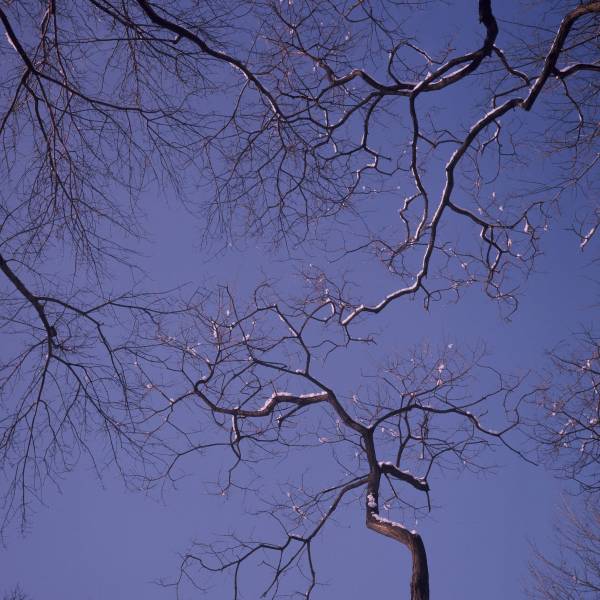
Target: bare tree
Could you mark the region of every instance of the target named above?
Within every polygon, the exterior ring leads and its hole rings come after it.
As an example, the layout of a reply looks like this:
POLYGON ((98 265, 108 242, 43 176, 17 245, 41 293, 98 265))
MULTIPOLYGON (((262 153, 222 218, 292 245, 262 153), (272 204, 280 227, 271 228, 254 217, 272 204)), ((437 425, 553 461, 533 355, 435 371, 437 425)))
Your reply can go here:
MULTIPOLYGON (((418 532, 388 518, 391 511, 417 515, 431 508, 429 479, 440 469, 484 469, 489 464, 482 455, 484 450, 497 441, 512 449, 506 436, 519 421, 518 402, 514 397, 520 381, 507 379, 486 364, 482 350, 466 357, 453 348, 419 348, 403 359, 391 359, 364 389, 349 398, 333 389, 320 373, 323 358, 349 343, 332 299, 315 298, 300 309, 283 305, 264 287, 251 308, 241 312, 232 296, 225 291, 221 299, 222 313, 186 329, 188 337, 172 332, 166 336, 174 352, 169 368, 182 379, 178 387, 172 379, 167 388, 184 390, 158 410, 166 422, 186 431, 187 446, 175 456, 168 473, 190 450, 225 446, 231 450, 231 459, 225 463, 216 490, 223 495, 237 488, 256 495, 261 531, 273 530, 274 541, 248 540, 235 536, 214 544, 196 544, 183 559, 177 586, 197 580, 197 571, 232 573, 234 597, 245 587, 245 577, 258 569, 270 571, 264 593, 276 597, 287 589, 289 575, 298 568, 308 581, 305 595, 310 596, 316 584, 318 568, 311 553, 315 539, 345 501, 360 499, 365 505, 367 528, 403 543, 411 552, 413 564, 412 598, 428 598, 429 590, 426 550, 418 532), (276 481, 272 497, 269 479, 272 460, 282 457, 294 464, 297 456, 307 457, 307 448, 316 447, 310 454, 324 466, 333 459, 334 471, 322 483, 317 475, 287 474, 285 482, 276 481), (222 431, 214 439, 185 420, 191 404, 199 400, 222 431), (484 423, 479 417, 492 405, 505 411, 484 423), (491 387, 476 394, 476 378, 486 375, 491 387)), ((168 390, 159 384, 156 391, 165 395, 168 390)))
POLYGON ((510 314, 518 306, 518 292, 535 263, 547 225, 566 199, 578 201, 569 219, 583 249, 590 245, 598 226, 598 33, 600 2, 554 2, 532 7, 520 23, 497 19, 492 0, 480 0, 464 35, 422 43, 422 24, 436 26, 442 3, 289 1, 171 2, 89 0, 73 3, 28 1, 0 3, 7 69, 0 85, 3 189, 0 193, 0 269, 4 276, 0 308, 2 332, 13 341, 0 358, 0 463, 6 479, 5 516, 24 515, 47 481, 69 470, 83 452, 95 462, 108 458, 137 487, 173 479, 185 456, 198 451, 227 452, 233 461, 218 481, 218 490, 256 491, 255 479, 269 480, 268 459, 314 448, 332 459, 327 481, 289 481, 281 498, 269 500, 263 511, 277 526, 270 540, 239 538, 192 550, 183 561, 178 584, 197 583, 196 571, 233 573, 233 597, 239 597, 246 565, 258 560, 268 571, 265 595, 277 596, 294 568, 307 575, 306 598, 318 582, 311 545, 342 503, 359 499, 367 527, 408 547, 413 561, 411 600, 430 598, 425 544, 418 533, 389 518, 389 512, 428 509, 431 477, 437 469, 486 468, 485 448, 497 442, 515 450, 508 435, 519 423, 520 381, 500 374, 486 361, 483 349, 470 354, 449 347, 417 349, 384 365, 354 394, 331 383, 328 365, 376 340, 372 318, 394 304, 418 297, 427 310, 432 302, 458 299, 465 288, 478 285, 510 314), (245 303, 227 287, 191 295, 108 289, 111 269, 141 274, 127 246, 143 234, 141 202, 148 187, 174 190, 191 211, 205 215, 208 238, 218 232, 233 240, 256 234, 305 257, 317 247, 320 266, 308 266, 287 291, 263 281, 245 303), (375 286, 355 276, 361 259, 381 270, 375 286), (204 184, 204 203, 193 191, 204 184))
POLYGON ((534 429, 534 436, 543 458, 558 475, 574 484, 575 497, 565 501, 558 517, 559 521, 555 536, 557 555, 553 557, 536 549, 530 567, 532 579, 528 587, 529 596, 536 599, 561 600, 596 597, 600 590, 600 510, 598 504, 600 497, 598 470, 600 458, 600 402, 599 397, 600 375, 598 338, 592 330, 585 330, 551 354, 553 370, 535 396, 541 411, 534 429))
POLYGON ((600 547, 600 514, 597 495, 586 498, 584 510, 574 510, 572 506, 565 505, 562 513, 564 518, 559 521, 556 531, 556 543, 560 551, 557 558, 552 559, 536 549, 536 562, 531 566, 532 581, 530 585, 530 597, 542 600, 585 600, 597 597, 600 592, 600 562, 598 558, 600 547))
POLYGON ((570 342, 563 343, 552 354, 552 371, 536 395, 543 412, 536 429, 537 442, 545 457, 559 475, 575 482, 580 490, 586 493, 597 494, 600 490, 599 472, 600 462, 600 347, 597 335, 589 330, 576 335, 570 342))
POLYGON ((3 595, 3 600, 28 600, 28 596, 21 590, 20 586, 17 586, 3 595))

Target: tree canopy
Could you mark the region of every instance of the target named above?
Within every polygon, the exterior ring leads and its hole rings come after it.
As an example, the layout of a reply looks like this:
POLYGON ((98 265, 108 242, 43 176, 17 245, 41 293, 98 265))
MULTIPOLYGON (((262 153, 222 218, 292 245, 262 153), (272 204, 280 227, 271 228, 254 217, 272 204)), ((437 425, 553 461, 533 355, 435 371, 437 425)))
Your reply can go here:
POLYGON ((497 304, 502 318, 515 316, 553 224, 571 231, 574 249, 595 251, 598 224, 599 2, 498 3, 480 0, 451 14, 443 2, 278 0, 133 2, 87 0, 75 3, 27 1, 0 3, 0 18, 5 34, 0 92, 1 186, 0 195, 0 466, 3 476, 3 530, 17 519, 23 525, 45 489, 85 457, 101 474, 108 463, 133 488, 152 489, 177 480, 193 453, 219 465, 214 491, 252 496, 256 511, 273 522, 258 535, 196 545, 183 556, 177 586, 202 585, 206 574, 226 572, 233 577, 232 598, 242 598, 246 578, 258 564, 267 598, 292 593, 318 598, 314 543, 342 505, 356 505, 368 528, 403 544, 412 558, 411 600, 429 599, 427 549, 419 532, 394 519, 432 510, 432 481, 443 472, 487 469, 494 463, 488 450, 498 447, 531 461, 525 433, 558 456, 560 471, 597 490, 599 450, 598 338, 592 323, 570 357, 557 349, 552 380, 523 369, 507 372, 488 357, 486 346, 494 345, 482 324, 482 343, 458 344, 443 338, 405 340, 406 326, 391 315, 436 310, 474 296, 497 304), (206 253, 238 251, 236 260, 253 260, 256 244, 272 259, 248 267, 248 279, 237 285, 223 277, 171 288, 152 281, 153 263, 145 258, 157 205, 167 198, 179 201, 197 225, 197 241, 206 253), (274 459, 290 466, 282 473, 273 472, 274 459), (320 467, 304 475, 302 461, 320 467))

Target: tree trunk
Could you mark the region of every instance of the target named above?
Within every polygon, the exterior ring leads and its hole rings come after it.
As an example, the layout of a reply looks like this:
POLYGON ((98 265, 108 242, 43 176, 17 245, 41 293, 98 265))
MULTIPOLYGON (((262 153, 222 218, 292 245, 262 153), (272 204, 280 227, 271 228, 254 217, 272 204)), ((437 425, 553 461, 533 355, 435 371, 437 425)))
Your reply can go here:
POLYGON ((413 566, 412 567, 411 592, 411 600, 429 600, 429 577, 426 550, 422 539, 420 535, 415 533, 411 535, 413 541, 411 549, 413 566))
POLYGON ((381 534, 396 540, 403 544, 411 551, 412 559, 412 567, 411 590, 410 600, 429 600, 429 577, 426 550, 421 536, 415 531, 410 531, 401 525, 383 518, 376 512, 371 511, 367 511, 367 527, 381 534))

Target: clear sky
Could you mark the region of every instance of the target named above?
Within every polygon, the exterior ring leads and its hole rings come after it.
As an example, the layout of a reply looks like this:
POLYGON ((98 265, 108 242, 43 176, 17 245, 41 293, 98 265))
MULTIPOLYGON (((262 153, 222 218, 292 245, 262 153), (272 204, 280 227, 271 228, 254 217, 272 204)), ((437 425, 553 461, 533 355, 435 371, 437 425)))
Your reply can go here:
MULTIPOLYGON (((228 531, 252 529, 256 499, 239 493, 211 494, 211 482, 230 458, 223 453, 206 451, 189 457, 181 466, 186 475, 176 485, 152 490, 147 494, 126 489, 115 470, 107 465, 100 481, 85 458, 54 487, 45 488, 43 505, 36 505, 26 533, 10 527, 0 552, 0 594, 18 584, 34 600, 157 600, 173 597, 175 590, 157 585, 158 579, 173 580, 178 574, 179 557, 195 539, 207 542, 228 531)), ((566 230, 572 215, 569 210, 553 216, 541 242, 543 251, 522 290, 518 309, 510 318, 476 286, 465 289, 457 303, 448 296, 425 311, 421 300, 406 299, 391 305, 368 326, 378 333, 376 346, 351 348, 317 368, 345 399, 356 390, 365 394, 378 365, 418 344, 465 349, 486 345, 486 362, 499 371, 528 375, 525 385, 534 385, 536 373, 550 367, 545 353, 594 320, 597 290, 591 258, 597 250, 598 239, 582 254, 577 237, 566 230)), ((414 522, 408 510, 402 517, 423 536, 427 548, 433 598, 443 600, 518 600, 522 595, 532 543, 550 554, 558 506, 564 487, 541 466, 533 466, 501 446, 485 458, 494 467, 477 474, 456 470, 433 474, 430 481, 433 510, 414 522)), ((297 290, 292 273, 314 262, 339 275, 349 260, 338 262, 318 244, 272 250, 267 240, 251 238, 236 246, 218 238, 206 243, 201 242, 202 215, 194 217, 180 205, 176 192, 150 184, 144 189, 139 205, 148 236, 129 243, 140 255, 135 258, 145 272, 144 289, 168 289, 180 285, 212 287, 227 285, 242 298, 267 275, 284 296, 297 290)), ((405 548, 364 528, 364 494, 348 505, 327 525, 315 549, 320 585, 316 599, 407 598, 411 556, 405 548)), ((455 36, 457 52, 481 39, 474 2, 461 1, 439 9, 433 21, 419 22, 425 42, 433 42, 442 30, 455 36)), ((271 462, 264 475, 269 481, 258 495, 303 473, 318 480, 336 466, 329 451, 320 449, 271 462)), ((423 101, 425 107, 457 129, 476 112, 476 91, 467 86, 435 99, 423 101)), ((401 200, 393 189, 369 196, 364 215, 344 223, 347 240, 360 231, 363 216, 371 228, 386 229, 401 200)), ((365 254, 349 265, 358 289, 369 301, 389 291, 395 280, 365 254)), ((434 195, 442 189, 443 161, 449 154, 443 148, 433 158, 425 180, 434 195)), ((183 597, 229 600, 228 578, 212 580, 214 587, 193 596, 189 588, 183 597)), ((131 285, 129 270, 114 265, 107 286, 117 291, 131 285)), ((448 240, 461 239, 473 232, 450 220, 444 230, 448 240)), ((498 179, 493 194, 510 196, 521 182, 498 179)), ((251 572, 245 598, 259 598, 259 570, 254 578, 251 572)), ((497 3, 501 18, 511 21, 517 3, 497 3)), ((391 144, 385 118, 373 143, 391 144)), ((546 176, 542 166, 526 166, 529 181, 546 176)), ((532 114, 531 136, 543 123, 541 116, 532 114)), ((477 394, 487 383, 479 380, 468 393, 477 394)), ((104 441, 92 438, 101 455, 104 441)), ((482 158, 482 170, 493 168, 482 158)), ((309 232, 318 239, 321 229, 309 232)), ((525 441, 516 434, 515 445, 525 441)), ((210 193, 200 187, 199 195, 210 193)))

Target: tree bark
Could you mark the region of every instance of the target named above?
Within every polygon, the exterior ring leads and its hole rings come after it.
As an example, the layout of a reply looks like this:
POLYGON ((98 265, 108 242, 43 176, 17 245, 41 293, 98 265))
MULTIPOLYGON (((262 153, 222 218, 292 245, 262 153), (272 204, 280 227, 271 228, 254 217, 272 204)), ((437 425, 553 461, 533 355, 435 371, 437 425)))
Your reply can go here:
POLYGON ((421 536, 415 531, 410 531, 401 525, 392 521, 380 517, 378 513, 369 508, 367 514, 367 527, 372 530, 398 541, 404 545, 410 550, 412 557, 411 600, 429 600, 429 577, 426 550, 421 536))

